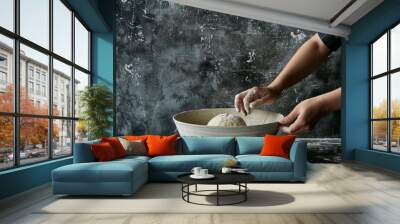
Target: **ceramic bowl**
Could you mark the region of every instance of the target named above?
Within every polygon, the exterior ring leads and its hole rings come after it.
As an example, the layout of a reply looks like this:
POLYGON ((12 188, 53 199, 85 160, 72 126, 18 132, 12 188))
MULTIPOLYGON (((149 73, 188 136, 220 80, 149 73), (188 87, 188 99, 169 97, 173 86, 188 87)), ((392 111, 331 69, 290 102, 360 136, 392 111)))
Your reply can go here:
POLYGON ((278 131, 278 121, 284 116, 281 114, 257 109, 252 111, 252 113, 246 116, 239 113, 233 108, 216 108, 212 109, 204 109, 185 111, 174 115, 173 119, 178 131, 181 136, 263 136, 266 134, 276 134, 278 131), (208 121, 215 116, 223 113, 227 113, 239 116, 246 122, 247 126, 243 127, 223 127, 207 126, 208 121))

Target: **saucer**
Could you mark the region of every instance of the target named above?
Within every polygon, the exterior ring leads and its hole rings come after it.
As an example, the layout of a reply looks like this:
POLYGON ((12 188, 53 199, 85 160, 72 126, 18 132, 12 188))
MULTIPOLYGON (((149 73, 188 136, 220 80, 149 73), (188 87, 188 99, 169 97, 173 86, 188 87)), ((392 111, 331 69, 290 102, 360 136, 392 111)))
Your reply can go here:
POLYGON ((215 177, 215 176, 211 174, 203 175, 196 175, 192 174, 191 176, 190 174, 190 178, 195 179, 211 179, 215 177))

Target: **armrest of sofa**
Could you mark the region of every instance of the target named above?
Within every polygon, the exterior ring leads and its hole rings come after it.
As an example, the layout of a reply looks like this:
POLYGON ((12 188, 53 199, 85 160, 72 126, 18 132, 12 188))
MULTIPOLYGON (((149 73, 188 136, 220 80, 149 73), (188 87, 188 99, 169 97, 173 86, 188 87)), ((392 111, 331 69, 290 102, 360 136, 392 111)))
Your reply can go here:
POLYGON ((100 141, 98 140, 93 140, 95 141, 91 141, 79 143, 75 143, 74 148, 73 159, 73 163, 78 163, 95 162, 96 160, 91 150, 91 145, 94 144, 100 143, 100 141))
POLYGON ((290 159, 293 163, 294 167, 294 180, 297 181, 305 181, 306 177, 307 167, 307 145, 306 141, 300 140, 296 140, 293 144, 291 148, 290 155, 290 159))

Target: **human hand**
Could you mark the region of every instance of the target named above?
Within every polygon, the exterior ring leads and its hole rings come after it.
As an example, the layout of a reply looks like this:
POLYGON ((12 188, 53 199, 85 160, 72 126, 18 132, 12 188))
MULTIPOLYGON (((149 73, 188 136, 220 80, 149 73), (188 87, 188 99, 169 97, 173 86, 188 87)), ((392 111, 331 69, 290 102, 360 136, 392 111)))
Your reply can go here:
POLYGON ((251 113, 251 109, 252 109, 262 104, 268 104, 272 103, 277 99, 280 94, 280 91, 278 91, 270 87, 253 87, 236 95, 234 103, 236 108, 237 112, 241 112, 245 115, 247 115, 251 113))
POLYGON ((307 132, 312 130, 316 124, 320 119, 322 117, 327 113, 322 102, 318 97, 314 97, 303 101, 296 106, 287 116, 283 118, 279 121, 281 124, 280 131, 290 134, 296 134, 300 132, 307 132))
POLYGON ((337 89, 319 96, 314 97, 303 101, 294 108, 290 114, 280 120, 281 126, 280 131, 287 133, 295 134, 304 131, 308 131, 312 130, 321 117, 327 114, 327 113, 340 110, 341 106, 341 88, 337 88, 337 89))

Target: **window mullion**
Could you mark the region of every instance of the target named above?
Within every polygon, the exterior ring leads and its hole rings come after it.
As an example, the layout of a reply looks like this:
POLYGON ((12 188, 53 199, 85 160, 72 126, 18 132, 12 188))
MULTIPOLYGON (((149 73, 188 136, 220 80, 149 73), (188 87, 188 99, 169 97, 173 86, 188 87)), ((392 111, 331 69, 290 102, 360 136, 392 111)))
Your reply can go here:
MULTIPOLYGON (((20 111, 20 103, 19 105, 20 97, 20 46, 19 39, 15 37, 14 42, 14 61, 13 65, 14 77, 14 112, 18 114, 20 111)), ((20 166, 20 155, 19 151, 20 147, 20 118, 15 116, 14 117, 14 127, 13 131, 14 131, 13 135, 14 145, 14 166, 20 166)), ((19 17, 20 7, 20 0, 14 0, 14 29, 17 35, 19 35, 20 29, 20 21, 19 17)))
MULTIPOLYGON (((388 101, 387 106, 388 114, 388 118, 389 118, 393 117, 391 115, 391 75, 390 72, 387 76, 387 97, 388 101)), ((390 69, 390 47, 391 49, 390 42, 390 28, 387 34, 387 71, 391 70, 390 69)), ((392 143, 391 136, 391 125, 392 121, 390 119, 387 123, 387 132, 388 148, 388 152, 391 152, 391 147, 392 143)))
MULTIPOLYGON (((73 65, 71 68, 71 88, 72 94, 71 117, 75 118, 75 70, 75 23, 74 19, 75 17, 75 13, 76 12, 72 11, 71 19, 72 27, 71 31, 72 29, 71 36, 72 34, 71 43, 72 48, 71 51, 71 58, 73 65)), ((73 121, 72 123, 71 138, 71 145, 72 155, 74 154, 75 136, 75 131, 76 121, 73 121)))
POLYGON ((369 116, 370 120, 369 125, 369 143, 371 151, 373 148, 373 143, 374 139, 373 132, 373 123, 372 118, 373 120, 373 102, 372 104, 373 98, 373 81, 372 77, 373 67, 373 59, 372 61, 373 55, 373 49, 372 45, 369 45, 369 87, 369 116))
MULTIPOLYGON (((49 108, 48 112, 50 117, 48 120, 48 140, 49 144, 48 145, 49 159, 53 159, 53 121, 52 117, 53 115, 53 59, 52 55, 49 55, 49 64, 48 79, 48 83, 49 83, 48 87, 49 95, 48 93, 49 101, 48 99, 49 108)), ((49 0, 49 48, 50 52, 53 52, 53 0, 49 0)))

